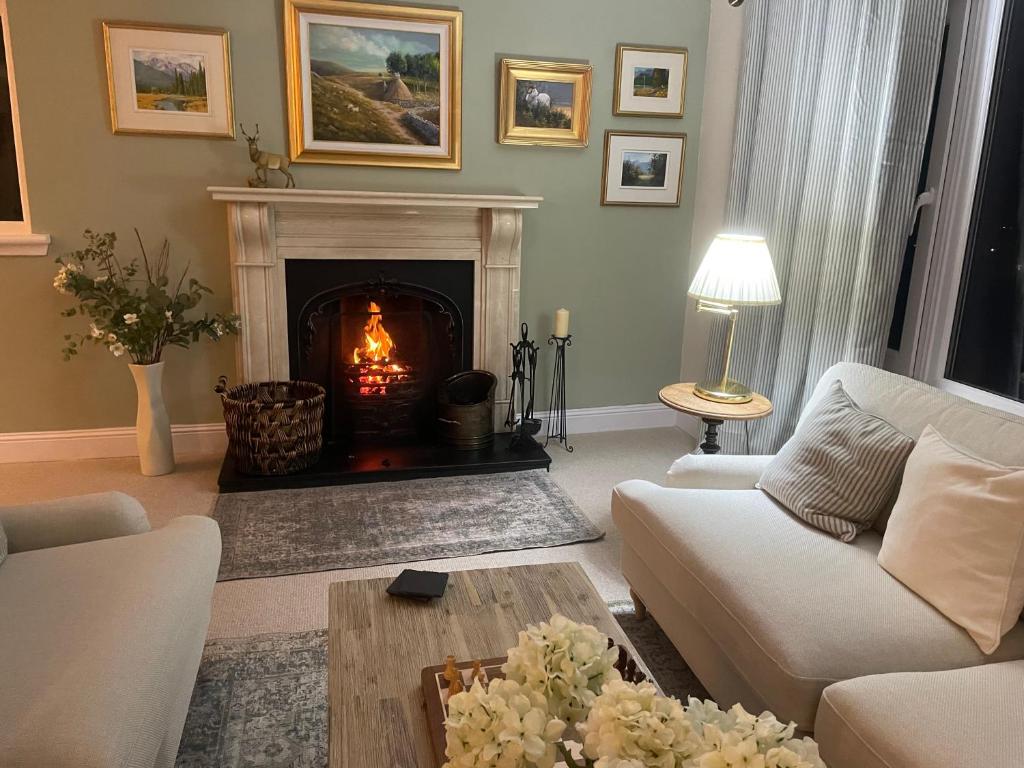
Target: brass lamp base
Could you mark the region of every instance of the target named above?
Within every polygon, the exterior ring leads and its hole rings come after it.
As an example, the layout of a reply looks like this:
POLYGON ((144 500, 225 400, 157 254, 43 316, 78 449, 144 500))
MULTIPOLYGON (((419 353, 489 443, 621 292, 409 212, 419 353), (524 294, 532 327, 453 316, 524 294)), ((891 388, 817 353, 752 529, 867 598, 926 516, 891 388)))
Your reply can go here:
POLYGON ((694 387, 694 394, 703 399, 713 402, 732 404, 741 404, 751 402, 753 398, 753 393, 748 387, 732 379, 727 380, 703 381, 694 387))

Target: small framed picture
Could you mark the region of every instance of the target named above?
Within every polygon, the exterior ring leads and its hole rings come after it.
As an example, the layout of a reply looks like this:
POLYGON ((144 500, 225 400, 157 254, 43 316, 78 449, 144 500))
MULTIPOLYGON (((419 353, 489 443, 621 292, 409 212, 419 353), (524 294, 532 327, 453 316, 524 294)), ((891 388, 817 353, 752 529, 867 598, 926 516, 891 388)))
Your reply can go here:
POLYGON ((629 132, 608 130, 605 134, 604 165, 601 205, 664 206, 680 206, 685 161, 686 135, 679 133, 629 132))
POLYGON ((688 54, 687 49, 655 46, 638 46, 619 44, 616 50, 616 67, 613 115, 623 115, 682 118, 684 112, 688 54))
POLYGON ((462 11, 448 9, 338 0, 284 0, 284 25, 290 158, 300 162, 459 170, 461 166, 462 82, 462 11))
POLYGON ((235 136, 233 117, 229 40, 227 30, 125 22, 102 22, 112 129, 114 133, 148 133, 231 138, 235 136))
POLYGON ((508 144, 587 147, 589 140, 589 132, 592 80, 592 67, 588 64, 582 64, 504 59, 501 63, 498 142, 508 144))

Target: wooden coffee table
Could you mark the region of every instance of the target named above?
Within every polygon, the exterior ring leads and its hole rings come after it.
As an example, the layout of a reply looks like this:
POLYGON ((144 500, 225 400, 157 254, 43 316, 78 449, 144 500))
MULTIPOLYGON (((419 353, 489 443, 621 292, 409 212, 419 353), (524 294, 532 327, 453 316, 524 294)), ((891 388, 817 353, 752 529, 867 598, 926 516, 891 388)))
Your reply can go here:
POLYGON ((425 715, 420 683, 422 668, 443 663, 449 653, 462 660, 502 656, 517 643, 518 632, 528 624, 548 620, 555 612, 595 626, 639 657, 578 563, 561 563, 452 572, 445 597, 428 604, 388 597, 385 590, 391 578, 333 583, 329 592, 329 768, 436 768, 425 715))

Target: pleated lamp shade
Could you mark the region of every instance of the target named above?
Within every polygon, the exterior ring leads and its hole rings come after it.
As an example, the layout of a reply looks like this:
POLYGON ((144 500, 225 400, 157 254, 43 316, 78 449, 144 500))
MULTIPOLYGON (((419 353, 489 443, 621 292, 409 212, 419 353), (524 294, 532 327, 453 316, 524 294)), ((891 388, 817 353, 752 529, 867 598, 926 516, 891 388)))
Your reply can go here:
POLYGON ((691 297, 733 305, 768 305, 781 303, 781 294, 768 246, 764 238, 729 234, 721 234, 716 237, 709 248, 691 284, 688 293, 691 297))

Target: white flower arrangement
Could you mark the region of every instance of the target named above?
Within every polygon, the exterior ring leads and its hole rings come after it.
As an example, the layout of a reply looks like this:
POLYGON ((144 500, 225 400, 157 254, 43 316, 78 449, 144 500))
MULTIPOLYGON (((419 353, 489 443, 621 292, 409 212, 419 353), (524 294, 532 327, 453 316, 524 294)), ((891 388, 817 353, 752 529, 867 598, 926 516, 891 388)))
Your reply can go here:
POLYGON ((724 712, 713 702, 690 698, 685 706, 674 698, 662 696, 651 682, 635 683, 624 681, 614 666, 618 651, 607 650, 607 637, 593 626, 581 625, 556 614, 549 622, 520 631, 518 645, 508 651, 508 661, 502 668, 508 680, 492 680, 486 691, 477 681, 471 690, 450 697, 445 725, 448 761, 443 768, 550 768, 559 753, 568 768, 581 768, 568 747, 559 741, 569 723, 583 739, 582 757, 585 768, 826 768, 812 738, 795 739, 795 723, 783 724, 767 711, 755 717, 738 704, 724 712))
POLYGON ((476 680, 471 689, 451 697, 446 724, 448 768, 525 768, 531 766, 546 768, 553 766, 557 755, 556 745, 565 729, 565 723, 549 716, 544 695, 509 680, 493 679, 486 689, 476 680))
POLYGON ((659 695, 654 685, 648 682, 636 684, 620 680, 606 684, 591 708, 586 721, 576 728, 584 738, 584 757, 596 761, 595 768, 633 768, 637 766, 679 767, 703 751, 703 740, 699 731, 695 729, 679 700, 659 695))
POLYGON ((606 682, 620 680, 621 676, 614 666, 618 658, 618 649, 608 647, 608 637, 592 626, 578 624, 556 613, 549 622, 528 626, 526 630, 520 632, 518 645, 508 651, 508 659, 501 669, 508 679, 514 680, 545 695, 551 714, 573 726, 584 718, 606 682))
POLYGON ((87 247, 58 259, 59 268, 53 282, 56 291, 77 299, 77 305, 61 312, 66 317, 81 315, 91 319, 89 335, 65 334, 64 358, 68 360, 79 352, 86 342, 104 346, 116 357, 128 355, 135 364, 159 363, 164 347, 171 346, 188 347, 203 335, 215 341, 239 331, 239 318, 232 314, 191 314, 211 291, 196 279, 188 277, 188 266, 175 282, 169 278, 169 246, 166 240, 155 260, 149 258, 140 238, 141 263, 137 258, 123 264, 114 254, 115 233, 99 234, 86 230, 87 247))

